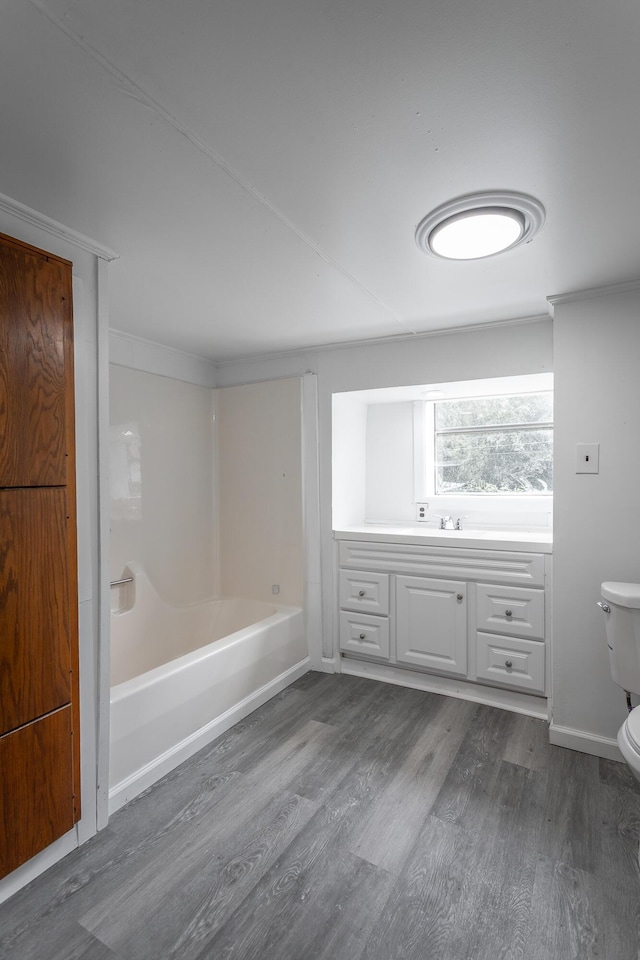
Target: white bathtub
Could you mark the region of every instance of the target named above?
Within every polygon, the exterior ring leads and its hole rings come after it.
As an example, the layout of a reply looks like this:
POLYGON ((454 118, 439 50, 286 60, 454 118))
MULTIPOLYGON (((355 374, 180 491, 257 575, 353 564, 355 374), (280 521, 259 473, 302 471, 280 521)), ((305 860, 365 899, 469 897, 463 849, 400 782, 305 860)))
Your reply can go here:
POLYGON ((113 600, 111 619, 111 693, 109 807, 111 813, 303 674, 309 665, 302 609, 233 598, 213 600, 191 606, 178 607, 169 605, 158 595, 139 564, 129 563, 124 576, 133 576, 134 583, 112 588, 113 600))

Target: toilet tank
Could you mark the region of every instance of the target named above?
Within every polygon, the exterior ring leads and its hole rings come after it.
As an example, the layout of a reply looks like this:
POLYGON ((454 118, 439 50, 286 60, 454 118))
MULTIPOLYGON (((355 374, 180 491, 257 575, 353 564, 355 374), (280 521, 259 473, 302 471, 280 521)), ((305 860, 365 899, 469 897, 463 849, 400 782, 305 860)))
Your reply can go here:
POLYGON ((614 681, 626 691, 640 694, 640 584, 608 581, 601 584, 602 608, 606 616, 605 627, 611 673, 614 681))

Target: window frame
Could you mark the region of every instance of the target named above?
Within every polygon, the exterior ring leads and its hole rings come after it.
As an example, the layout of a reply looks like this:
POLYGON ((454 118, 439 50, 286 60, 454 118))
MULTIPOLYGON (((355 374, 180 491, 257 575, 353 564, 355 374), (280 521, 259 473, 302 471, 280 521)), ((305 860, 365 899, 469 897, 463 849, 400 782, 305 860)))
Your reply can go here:
POLYGON ((501 498, 513 498, 519 502, 529 498, 553 498, 553 489, 536 491, 437 491, 437 471, 436 448, 438 436, 509 432, 547 429, 551 429, 553 441, 554 421, 540 421, 523 423, 487 424, 475 426, 436 428, 436 409, 439 403, 447 403, 458 400, 484 400, 493 398, 522 397, 529 395, 551 394, 553 398, 553 389, 542 390, 538 389, 504 393, 483 394, 418 401, 415 408, 416 440, 419 432, 423 439, 416 443, 416 490, 423 489, 425 498, 468 498, 475 497, 492 499, 501 498), (424 472, 421 478, 417 456, 421 457, 424 472))

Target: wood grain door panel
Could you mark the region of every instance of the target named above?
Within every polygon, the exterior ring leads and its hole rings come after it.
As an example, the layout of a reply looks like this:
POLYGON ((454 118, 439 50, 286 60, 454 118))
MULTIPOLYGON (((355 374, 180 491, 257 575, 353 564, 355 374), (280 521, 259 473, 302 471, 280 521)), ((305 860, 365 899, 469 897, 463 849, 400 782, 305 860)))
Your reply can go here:
POLYGON ((0 487, 65 484, 67 480, 67 443, 74 438, 68 436, 67 381, 72 372, 68 370, 66 339, 70 335, 72 299, 70 270, 65 262, 18 244, 2 242, 0 246, 0 431, 2 435, 0 446, 0 487))
POLYGON ((0 489, 0 735, 16 728, 69 702, 71 698, 71 652, 69 630, 69 578, 68 573, 66 491, 62 488, 0 489))
POLYGON ((73 761, 71 707, 67 706, 0 738, 0 851, 0 877, 5 876, 71 829, 74 823, 73 802, 73 761))

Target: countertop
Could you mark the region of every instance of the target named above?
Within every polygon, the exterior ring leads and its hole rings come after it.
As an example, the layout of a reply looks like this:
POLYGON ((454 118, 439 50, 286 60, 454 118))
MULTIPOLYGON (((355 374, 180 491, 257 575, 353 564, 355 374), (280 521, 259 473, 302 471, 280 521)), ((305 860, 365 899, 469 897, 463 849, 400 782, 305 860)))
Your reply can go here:
POLYGON ((551 554, 553 550, 552 532, 548 530, 486 530, 464 529, 460 531, 443 530, 430 526, 417 524, 411 525, 364 524, 334 530, 334 537, 338 540, 351 540, 382 541, 434 546, 447 546, 468 548, 505 550, 551 554))

